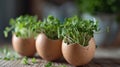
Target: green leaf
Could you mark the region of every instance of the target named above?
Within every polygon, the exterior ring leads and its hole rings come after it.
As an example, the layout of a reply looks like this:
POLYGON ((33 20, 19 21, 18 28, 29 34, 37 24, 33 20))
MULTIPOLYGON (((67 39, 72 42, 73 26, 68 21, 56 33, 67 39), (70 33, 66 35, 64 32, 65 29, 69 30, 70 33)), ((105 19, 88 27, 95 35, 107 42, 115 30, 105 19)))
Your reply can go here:
POLYGON ((36 59, 34 58, 32 58, 32 63, 36 63, 36 59))
POLYGON ((6 61, 10 60, 10 58, 5 56, 3 59, 4 60, 8 60, 6 61))
POLYGON ((48 62, 45 66, 46 67, 52 67, 52 62, 48 62))
POLYGON ((4 36, 7 37, 8 37, 8 32, 4 31, 4 36))
POLYGON ((3 54, 8 54, 9 51, 7 47, 3 49, 3 54))
POLYGON ((26 57, 24 57, 21 62, 23 64, 28 64, 28 58, 26 57))

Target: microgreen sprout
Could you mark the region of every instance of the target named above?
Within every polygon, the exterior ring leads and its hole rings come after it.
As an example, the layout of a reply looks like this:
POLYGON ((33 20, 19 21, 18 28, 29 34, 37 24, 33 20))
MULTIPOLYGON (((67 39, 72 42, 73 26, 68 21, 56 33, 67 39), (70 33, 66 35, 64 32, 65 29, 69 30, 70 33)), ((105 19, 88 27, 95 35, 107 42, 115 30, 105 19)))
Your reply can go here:
POLYGON ((87 20, 80 18, 76 16, 70 18, 66 18, 64 25, 62 29, 62 34, 60 34, 64 37, 64 41, 69 44, 70 43, 75 43, 79 44, 83 46, 87 46, 90 39, 92 38, 95 31, 98 31, 98 23, 92 20, 87 20))
POLYGON ((38 21, 36 16, 24 15, 26 16, 20 16, 15 19, 11 19, 10 22, 10 26, 5 28, 4 34, 6 38, 7 36, 8 38, 8 33, 11 32, 17 36, 18 37, 25 38, 34 37, 36 34, 35 30, 33 26, 33 25, 37 23, 38 21))
POLYGON ((52 62, 48 62, 45 66, 46 67, 52 67, 52 62))
POLYGON ((45 19, 42 21, 44 22, 37 24, 40 25, 38 29, 36 29, 40 32, 44 33, 48 38, 55 39, 60 39, 61 37, 61 25, 63 25, 59 22, 61 21, 56 18, 50 15, 51 16, 49 16, 45 19))
POLYGON ((32 63, 36 63, 37 62, 35 58, 32 58, 32 63))
POLYGON ((0 57, 0 59, 5 60, 14 60, 19 59, 18 53, 17 55, 14 51, 13 53, 9 48, 8 50, 8 47, 5 48, 1 49, 0 51, 3 56, 0 57))
POLYGON ((21 63, 24 64, 30 64, 28 63, 28 59, 29 58, 26 57, 22 58, 22 59, 21 63))

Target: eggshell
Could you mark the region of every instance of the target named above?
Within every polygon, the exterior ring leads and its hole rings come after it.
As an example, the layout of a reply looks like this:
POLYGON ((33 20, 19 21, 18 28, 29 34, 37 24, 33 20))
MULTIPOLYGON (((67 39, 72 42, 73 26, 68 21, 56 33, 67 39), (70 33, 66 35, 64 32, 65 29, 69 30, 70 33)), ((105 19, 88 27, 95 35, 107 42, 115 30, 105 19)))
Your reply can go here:
POLYGON ((36 49, 38 53, 42 58, 46 60, 51 61, 58 59, 61 57, 62 57, 62 53, 61 49, 62 45, 62 40, 52 40, 48 38, 47 38, 45 34, 41 33, 42 34, 39 34, 36 40, 36 49))
POLYGON ((73 65, 77 66, 84 65, 91 61, 92 57, 93 58, 95 51, 96 46, 95 48, 95 42, 94 38, 91 38, 89 42, 89 45, 84 47, 78 44, 69 44, 69 45, 65 43, 64 42, 63 40, 62 46, 62 50, 63 56, 67 62, 73 65))
POLYGON ((22 56, 27 56, 31 57, 34 56, 34 55, 36 51, 35 46, 35 42, 34 38, 29 38, 25 39, 17 37, 15 36, 17 35, 13 35, 12 39, 12 43, 14 50, 22 56))

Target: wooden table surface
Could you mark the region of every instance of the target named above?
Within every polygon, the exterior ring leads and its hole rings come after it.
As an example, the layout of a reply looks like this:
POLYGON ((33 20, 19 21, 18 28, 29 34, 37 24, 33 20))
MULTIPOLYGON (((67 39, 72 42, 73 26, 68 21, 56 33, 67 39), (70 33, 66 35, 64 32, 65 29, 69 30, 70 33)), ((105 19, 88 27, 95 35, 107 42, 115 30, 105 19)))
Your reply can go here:
MULTIPOLYGON (((110 50, 106 49, 105 50, 103 49, 97 49, 95 55, 95 56, 91 62, 83 66, 78 66, 81 67, 120 67, 120 57, 119 59, 120 55, 120 49, 113 51, 115 50, 108 49, 110 50)), ((33 58, 29 58, 29 60, 28 58, 29 64, 25 65, 21 63, 21 59, 17 60, 13 60, 12 62, 12 60, 8 61, 4 60, 0 60, 0 67, 45 67, 45 65, 49 62, 42 59, 38 56, 35 57, 37 61, 37 63, 33 64, 32 62, 31 64, 31 59, 33 58)), ((63 67, 60 65, 65 65, 67 67, 76 67, 74 66, 69 64, 62 58, 53 62, 52 63, 54 67, 63 67)), ((0 56, 2 56, 1 53, 0 56)))
MULTIPOLYGON (((29 59, 29 64, 25 65, 21 63, 21 60, 17 60, 11 61, 0 60, 0 67, 45 67, 45 65, 49 62, 47 61, 46 61, 40 58, 37 58, 37 63, 33 64, 34 63, 30 63, 31 61, 30 57, 29 59)), ((100 58, 98 59, 94 58, 91 62, 83 66, 78 66, 81 67, 120 67, 120 59, 114 59, 104 58, 100 58)), ((76 67, 74 66, 73 66, 67 63, 65 60, 62 59, 57 61, 52 62, 53 66, 58 67, 60 67, 62 65, 66 65, 66 67, 76 67)))

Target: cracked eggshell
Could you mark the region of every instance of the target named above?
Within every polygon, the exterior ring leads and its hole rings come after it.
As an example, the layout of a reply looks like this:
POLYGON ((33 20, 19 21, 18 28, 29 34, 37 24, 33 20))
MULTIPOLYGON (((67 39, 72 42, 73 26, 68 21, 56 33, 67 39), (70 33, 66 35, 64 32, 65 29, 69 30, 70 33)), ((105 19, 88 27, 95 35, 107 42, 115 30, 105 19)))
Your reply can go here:
POLYGON ((62 46, 62 50, 63 56, 67 62, 73 65, 77 66, 84 65, 90 62, 94 56, 96 46, 95 48, 95 42, 94 38, 91 38, 89 42, 89 45, 84 47, 85 46, 82 46, 78 44, 68 44, 64 43, 64 42, 63 40, 62 46))
POLYGON ((35 43, 35 39, 33 38, 29 38, 23 39, 25 38, 16 37, 15 33, 12 38, 12 44, 15 51, 22 56, 26 56, 30 57, 34 56, 34 55, 36 52, 35 43))
POLYGON ((37 38, 36 41, 36 49, 38 53, 40 56, 41 57, 46 60, 48 61, 52 61, 60 58, 61 56, 62 58, 62 53, 61 48, 62 44, 62 40, 52 40, 46 37, 46 35, 42 33, 40 33, 37 38))

